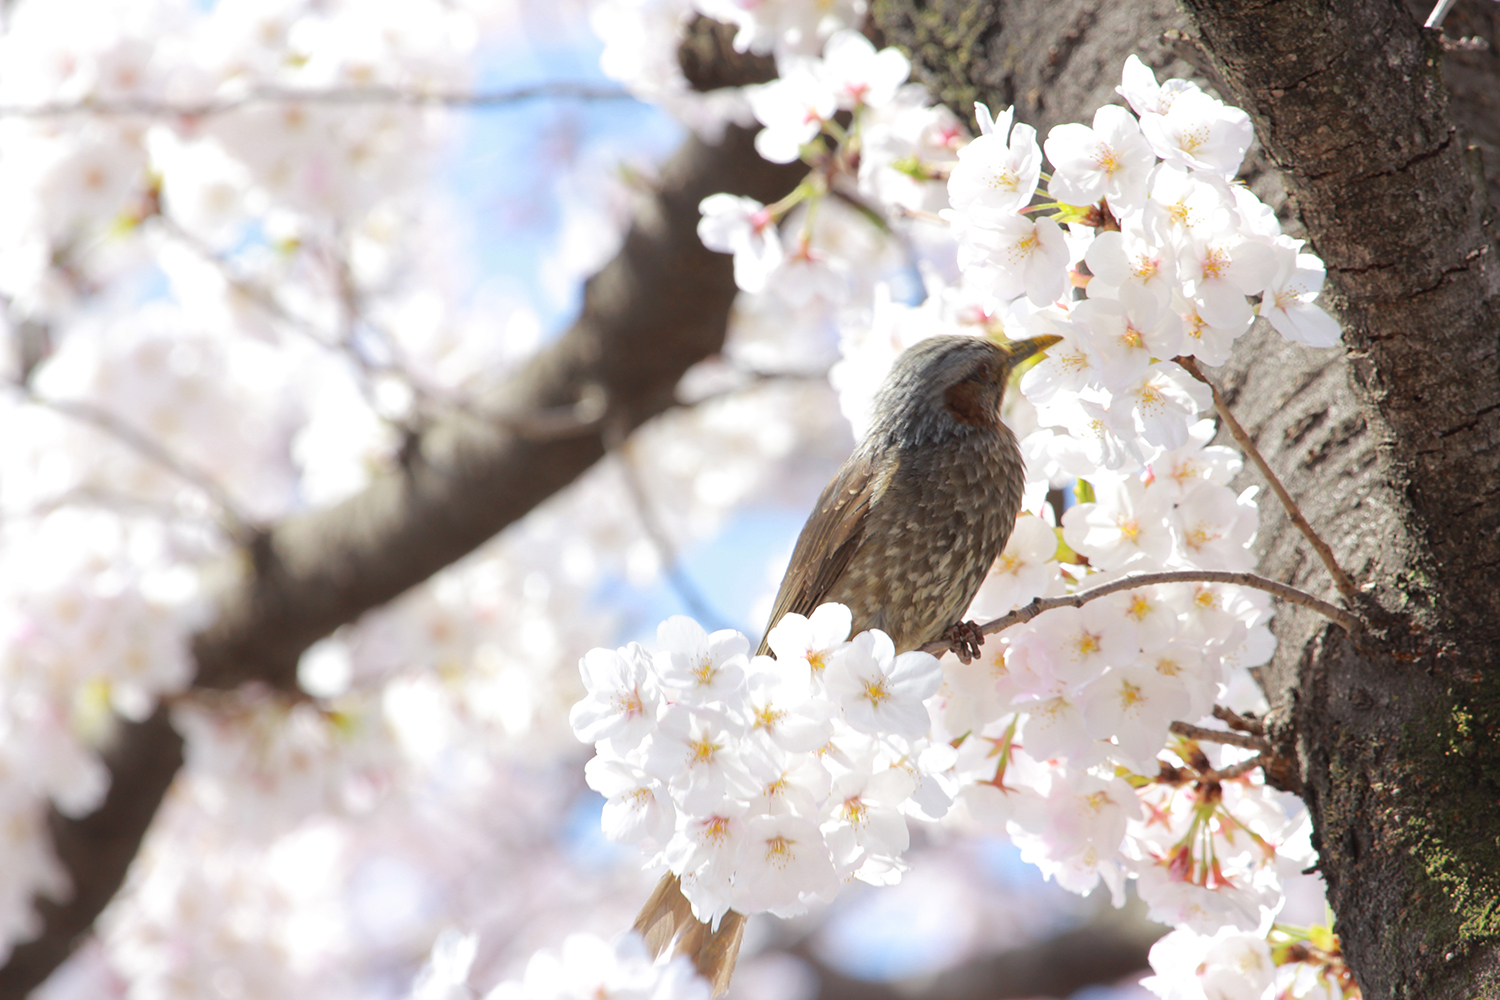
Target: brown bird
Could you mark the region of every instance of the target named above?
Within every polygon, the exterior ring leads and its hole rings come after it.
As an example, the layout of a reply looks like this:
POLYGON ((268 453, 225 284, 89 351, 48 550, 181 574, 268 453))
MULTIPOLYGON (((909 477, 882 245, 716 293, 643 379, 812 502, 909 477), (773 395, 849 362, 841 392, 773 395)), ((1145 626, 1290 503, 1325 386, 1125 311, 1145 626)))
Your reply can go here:
MULTIPOLYGON (((874 420, 863 441, 826 487, 798 539, 766 630, 788 613, 808 615, 822 603, 839 602, 852 609, 854 632, 877 628, 889 634, 899 654, 944 637, 961 647, 974 643, 978 632, 959 620, 1010 535, 1021 506, 1024 468, 1016 437, 1000 420, 1000 407, 1009 376, 1018 364, 1060 340, 1051 335, 1001 344, 969 336, 938 336, 913 345, 898 358, 875 399, 874 420)), ((719 995, 728 986, 746 917, 731 909, 714 930, 694 918, 676 875, 667 874, 634 923, 656 955, 669 948, 691 957, 719 995)), ((763 638, 758 653, 770 651, 763 638)))

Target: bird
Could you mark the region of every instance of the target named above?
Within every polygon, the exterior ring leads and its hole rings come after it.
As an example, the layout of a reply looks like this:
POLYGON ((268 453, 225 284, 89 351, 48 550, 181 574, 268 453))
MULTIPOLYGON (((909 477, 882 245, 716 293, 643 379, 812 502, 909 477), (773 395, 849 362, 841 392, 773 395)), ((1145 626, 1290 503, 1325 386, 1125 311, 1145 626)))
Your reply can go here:
MULTIPOLYGON (((1015 435, 1001 420, 1000 410, 1009 377, 1022 362, 1061 340, 1054 334, 1003 342, 967 335, 940 335, 920 341, 900 354, 875 397, 872 422, 862 441, 825 488, 797 540, 767 626, 767 634, 788 612, 806 616, 823 603, 845 604, 852 613, 854 633, 878 628, 889 635, 898 654, 944 638, 963 654, 977 651, 978 630, 960 619, 1012 531, 1022 503, 1024 464, 1015 435)), ((654 891, 633 925, 657 956, 668 949, 691 958, 719 996, 728 988, 746 917, 731 909, 714 928, 695 919, 676 874, 668 873, 654 891)), ((770 652, 765 637, 757 652, 770 652)))

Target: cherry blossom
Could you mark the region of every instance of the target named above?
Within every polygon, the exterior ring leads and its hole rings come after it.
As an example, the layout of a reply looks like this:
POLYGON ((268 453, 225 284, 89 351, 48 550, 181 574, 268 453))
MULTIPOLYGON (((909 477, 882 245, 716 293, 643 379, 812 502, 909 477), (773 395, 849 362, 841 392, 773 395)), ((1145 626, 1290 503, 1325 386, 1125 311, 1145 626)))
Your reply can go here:
POLYGON ((769 278, 782 264, 786 257, 774 219, 761 203, 753 199, 716 193, 703 200, 699 207, 703 217, 698 226, 699 237, 709 249, 734 254, 735 283, 744 290, 754 292, 764 289, 769 278))
POLYGON ((1317 256, 1298 252, 1296 248, 1278 245, 1273 248, 1275 256, 1275 271, 1268 283, 1258 311, 1286 339, 1313 347, 1332 347, 1338 342, 1342 331, 1336 321, 1312 302, 1321 290, 1325 275, 1323 264, 1317 256))
POLYGON ((887 48, 877 52, 866 37, 856 30, 844 30, 830 36, 824 46, 821 73, 835 93, 839 107, 850 110, 861 106, 879 108, 889 104, 910 73, 910 64, 905 55, 895 48, 887 48))
POLYGON ((1041 166, 1041 151, 1037 144, 1035 129, 1023 123, 1011 125, 1011 109, 1006 111, 998 123, 984 129, 990 114, 985 108, 981 120, 982 134, 959 150, 958 161, 949 178, 949 196, 955 212, 982 212, 990 220, 1019 211, 1028 204, 1036 190, 1041 166))
POLYGON ((1074 123, 1054 126, 1042 147, 1055 169, 1047 190, 1051 196, 1068 204, 1089 205, 1105 197, 1116 212, 1137 210, 1144 199, 1149 172, 1156 165, 1156 159, 1141 133, 1138 123, 1128 111, 1115 105, 1107 105, 1096 111, 1092 128, 1074 123))
POLYGON ((922 702, 934 693, 941 682, 941 673, 935 658, 926 653, 910 652, 897 655, 889 637, 877 629, 858 636, 836 653, 825 677, 829 692, 838 702, 849 725, 862 733, 891 732, 913 738, 927 735, 929 719, 922 702))

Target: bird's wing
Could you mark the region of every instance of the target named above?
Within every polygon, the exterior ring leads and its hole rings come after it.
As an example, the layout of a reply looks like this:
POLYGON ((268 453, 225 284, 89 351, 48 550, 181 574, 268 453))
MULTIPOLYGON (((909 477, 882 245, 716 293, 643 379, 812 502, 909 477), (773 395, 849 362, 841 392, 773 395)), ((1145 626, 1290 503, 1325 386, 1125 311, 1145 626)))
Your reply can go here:
MULTIPOLYGON (((872 501, 886 483, 862 450, 851 456, 824 490, 798 539, 767 625, 767 633, 788 613, 807 615, 828 599, 864 539, 872 501)), ((758 654, 769 653, 769 646, 763 637, 758 654)))

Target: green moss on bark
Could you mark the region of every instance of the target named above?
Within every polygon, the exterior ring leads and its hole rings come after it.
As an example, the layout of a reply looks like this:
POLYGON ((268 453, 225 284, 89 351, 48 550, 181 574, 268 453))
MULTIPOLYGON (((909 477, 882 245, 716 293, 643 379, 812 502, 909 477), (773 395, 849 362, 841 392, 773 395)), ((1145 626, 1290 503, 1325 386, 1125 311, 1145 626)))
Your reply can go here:
POLYGON ((987 74, 989 57, 987 43, 997 29, 997 5, 988 2, 975 3, 940 0, 923 6, 897 0, 874 0, 871 13, 887 40, 901 49, 911 58, 917 74, 939 99, 965 121, 970 121, 976 100, 1002 108, 1014 101, 1012 95, 994 92, 980 83, 987 74))
POLYGON ((1427 944, 1452 951, 1482 943, 1500 941, 1500 682, 1488 677, 1475 684, 1449 687, 1443 711, 1431 713, 1432 727, 1408 725, 1402 759, 1427 762, 1427 767, 1412 776, 1418 800, 1414 809, 1406 809, 1400 835, 1420 872, 1414 874, 1434 887, 1437 893, 1418 897, 1424 909, 1427 944))

